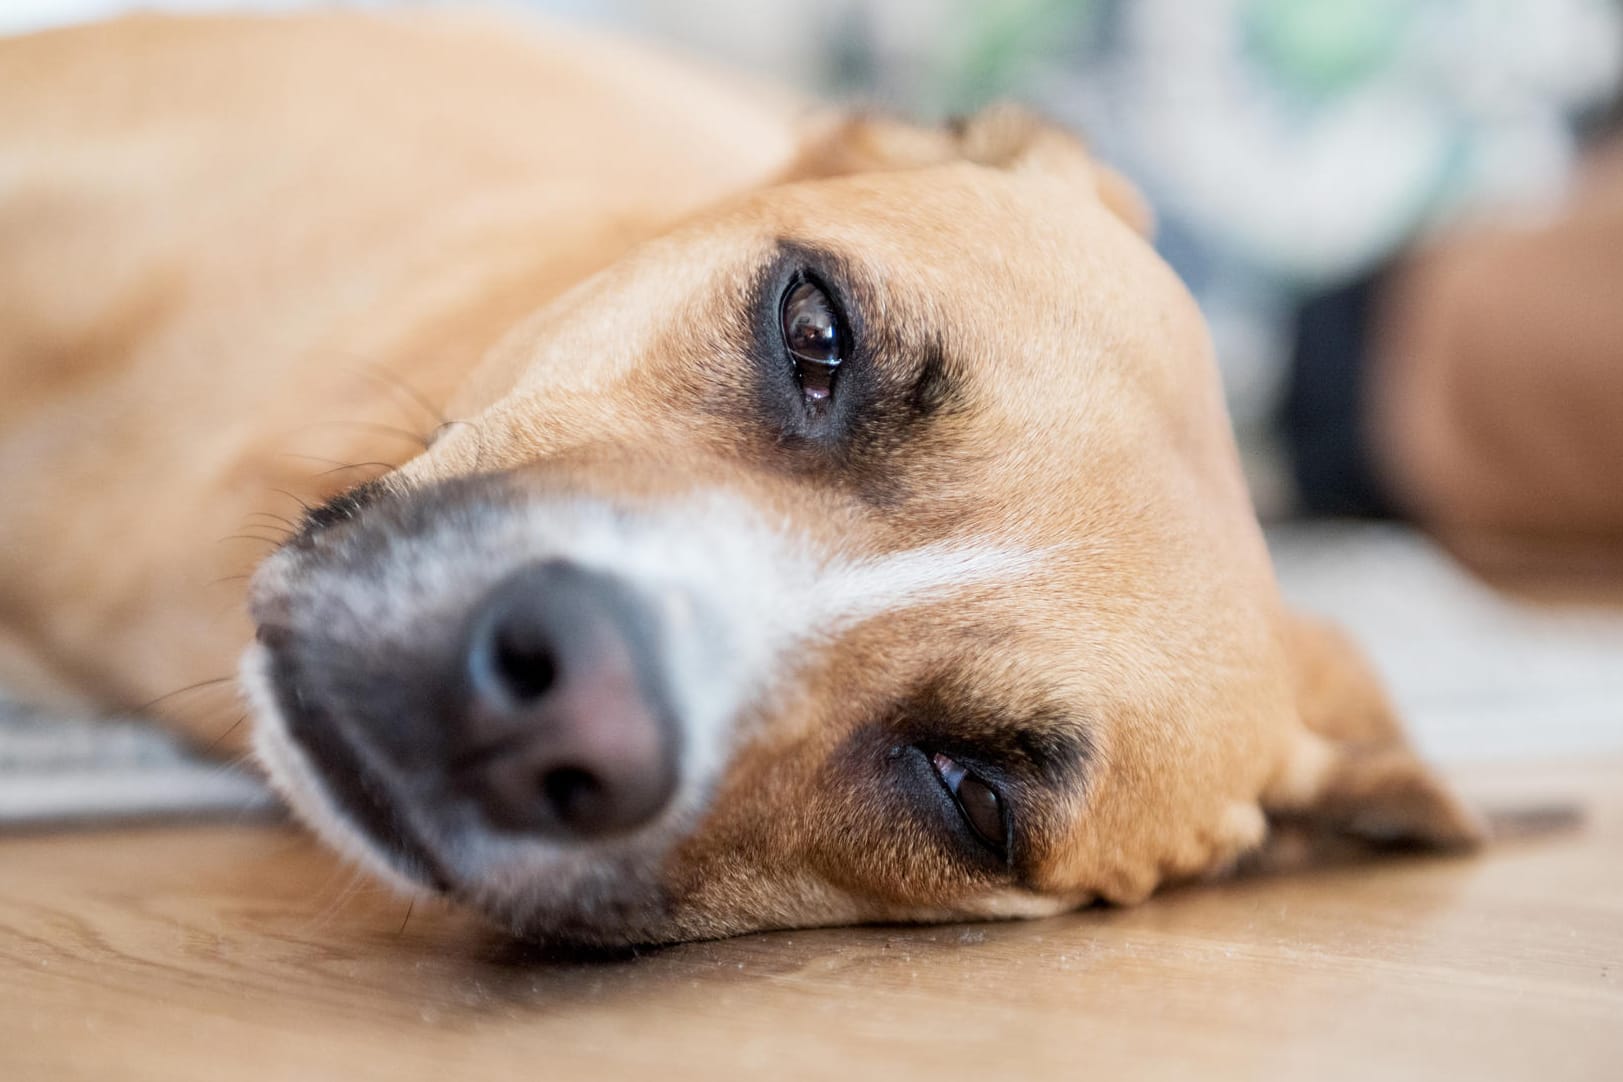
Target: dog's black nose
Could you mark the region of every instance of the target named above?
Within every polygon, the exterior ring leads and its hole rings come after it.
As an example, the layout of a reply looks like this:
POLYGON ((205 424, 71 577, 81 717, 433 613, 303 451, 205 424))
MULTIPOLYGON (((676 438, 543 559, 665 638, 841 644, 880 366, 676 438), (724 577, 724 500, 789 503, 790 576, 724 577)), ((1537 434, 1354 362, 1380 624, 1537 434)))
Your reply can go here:
POLYGON ((454 771, 461 787, 480 803, 491 822, 502 829, 570 839, 587 839, 629 830, 654 818, 670 801, 678 781, 678 731, 660 681, 652 622, 626 586, 611 577, 556 559, 524 568, 495 586, 471 619, 466 651, 466 699, 453 708, 461 751, 454 771))

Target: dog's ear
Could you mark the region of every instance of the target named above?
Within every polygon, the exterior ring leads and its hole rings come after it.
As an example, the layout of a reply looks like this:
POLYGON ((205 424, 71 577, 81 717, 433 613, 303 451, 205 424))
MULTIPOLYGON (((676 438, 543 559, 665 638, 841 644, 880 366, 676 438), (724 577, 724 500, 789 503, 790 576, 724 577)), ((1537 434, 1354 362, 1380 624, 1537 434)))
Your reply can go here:
POLYGON ((824 115, 809 124, 801 152, 783 179, 793 180, 922 168, 961 160, 1011 170, 1039 169, 1074 176, 1083 191, 1089 190, 1119 218, 1147 238, 1154 230, 1154 218, 1147 201, 1123 175, 1093 159, 1079 137, 1030 111, 1012 104, 998 104, 938 127, 921 127, 875 115, 824 115))
POLYGON ((1285 758, 1263 797, 1264 808, 1274 819, 1378 842, 1453 849, 1473 848, 1486 838, 1484 822, 1457 797, 1445 781, 1418 758, 1409 743, 1386 694, 1367 661, 1347 636, 1326 623, 1290 613, 1284 621, 1284 643, 1294 679, 1298 719, 1287 739, 1285 758))

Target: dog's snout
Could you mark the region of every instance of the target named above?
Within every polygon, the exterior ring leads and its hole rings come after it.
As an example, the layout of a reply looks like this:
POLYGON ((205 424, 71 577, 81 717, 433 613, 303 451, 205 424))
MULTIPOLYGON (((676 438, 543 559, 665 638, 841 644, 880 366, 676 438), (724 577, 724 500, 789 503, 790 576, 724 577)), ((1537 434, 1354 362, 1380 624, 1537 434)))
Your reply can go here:
POLYGON ((588 839, 632 830, 656 817, 669 804, 679 780, 678 728, 660 680, 654 628, 646 611, 623 582, 565 561, 554 560, 525 568, 496 585, 469 622, 464 700, 453 706, 455 736, 462 749, 457 772, 459 782, 499 829, 570 839, 588 839))

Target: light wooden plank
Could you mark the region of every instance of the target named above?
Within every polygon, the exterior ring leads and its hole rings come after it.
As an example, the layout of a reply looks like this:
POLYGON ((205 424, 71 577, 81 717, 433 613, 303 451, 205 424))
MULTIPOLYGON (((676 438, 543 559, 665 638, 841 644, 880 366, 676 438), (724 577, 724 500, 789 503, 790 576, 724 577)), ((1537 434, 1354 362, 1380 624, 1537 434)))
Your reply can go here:
POLYGON ((1468 788, 1501 801, 1577 795, 1589 802, 1589 823, 1571 836, 1508 844, 1480 859, 1407 858, 1174 891, 1134 910, 1095 910, 1035 923, 781 933, 670 949, 619 962, 544 963, 496 941, 467 919, 421 903, 402 931, 406 905, 367 885, 295 832, 260 827, 148 830, 0 840, 0 1079, 553 1079, 573 1077, 976 1078, 1623 1078, 1623 762, 1616 761, 1477 772, 1468 788))

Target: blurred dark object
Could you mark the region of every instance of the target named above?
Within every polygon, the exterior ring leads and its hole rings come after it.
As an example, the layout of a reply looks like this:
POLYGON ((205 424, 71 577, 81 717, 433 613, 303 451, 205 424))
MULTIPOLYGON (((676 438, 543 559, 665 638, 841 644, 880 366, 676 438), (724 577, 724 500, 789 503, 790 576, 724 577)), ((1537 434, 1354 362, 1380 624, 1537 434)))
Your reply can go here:
POLYGON ((1366 416, 1365 391, 1373 314, 1382 274, 1377 272, 1307 300, 1295 315, 1289 371, 1281 404, 1279 422, 1296 487, 1300 512, 1313 516, 1391 517, 1396 513, 1375 472, 1366 416))

